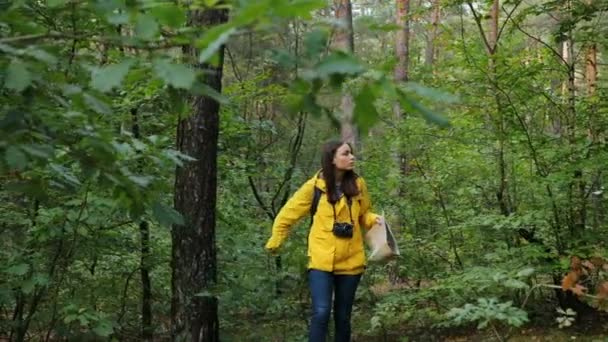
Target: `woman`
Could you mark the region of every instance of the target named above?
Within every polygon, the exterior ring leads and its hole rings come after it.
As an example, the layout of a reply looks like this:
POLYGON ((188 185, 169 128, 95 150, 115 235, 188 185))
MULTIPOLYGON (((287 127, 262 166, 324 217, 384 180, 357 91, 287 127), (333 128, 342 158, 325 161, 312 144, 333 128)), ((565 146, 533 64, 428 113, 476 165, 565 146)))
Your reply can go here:
POLYGON ((334 296, 335 341, 350 341, 351 328, 350 323, 351 312, 356 290, 365 266, 365 257, 361 227, 368 229, 375 223, 383 223, 383 218, 370 212, 370 198, 364 180, 353 171, 355 160, 351 147, 347 142, 334 141, 324 144, 322 158, 322 170, 304 184, 283 207, 276 218, 272 230, 272 235, 265 248, 274 254, 287 236, 290 228, 300 219, 310 213, 316 188, 321 191, 308 239, 308 275, 312 301, 312 316, 308 341, 315 342, 325 341, 331 309, 332 292, 334 296))

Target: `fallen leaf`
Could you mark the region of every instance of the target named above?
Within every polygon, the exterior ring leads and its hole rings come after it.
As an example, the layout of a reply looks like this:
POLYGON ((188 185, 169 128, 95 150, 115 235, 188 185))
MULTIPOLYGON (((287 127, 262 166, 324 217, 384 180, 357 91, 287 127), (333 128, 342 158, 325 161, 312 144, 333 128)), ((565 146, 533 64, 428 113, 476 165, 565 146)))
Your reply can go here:
POLYGON ((579 296, 583 296, 587 290, 587 288, 581 285, 577 284, 575 287, 571 288, 571 290, 575 295, 579 296))
POLYGON ((606 266, 608 264, 604 258, 598 256, 594 256, 589 259, 589 261, 597 268, 603 267, 602 266, 602 265, 606 266))
POLYGON ((580 271, 582 267, 582 263, 581 259, 577 256, 572 256, 571 259, 571 270, 574 271, 580 271))
POLYGON ((597 285, 597 287, 596 294, 598 301, 605 301, 607 298, 608 300, 608 281, 605 281, 597 285))
POLYGON ((588 269, 590 270, 594 270, 595 269, 595 265, 590 261, 588 260, 586 260, 582 262, 582 266, 583 266, 588 269))
POLYGON ((579 274, 575 271, 571 271, 573 272, 570 272, 563 278, 562 283, 562 290, 566 291, 569 289, 573 288, 576 284, 579 278, 579 274))

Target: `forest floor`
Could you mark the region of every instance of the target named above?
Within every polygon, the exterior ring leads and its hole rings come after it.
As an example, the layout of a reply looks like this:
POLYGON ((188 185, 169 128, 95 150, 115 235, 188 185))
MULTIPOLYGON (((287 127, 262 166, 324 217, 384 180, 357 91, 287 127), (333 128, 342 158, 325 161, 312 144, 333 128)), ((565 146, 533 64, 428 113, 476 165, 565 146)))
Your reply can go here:
POLYGON ((434 341, 457 342, 471 341, 474 342, 481 341, 540 342, 559 342, 574 341, 597 342, 608 342, 608 320, 603 319, 591 322, 587 322, 571 327, 562 329, 558 328, 556 323, 551 325, 543 326, 529 326, 513 330, 505 329, 496 332, 501 336, 499 337, 490 329, 478 330, 474 327, 469 328, 449 329, 441 330, 433 329, 427 330, 419 329, 412 331, 392 331, 385 336, 357 336, 352 340, 355 342, 419 342, 434 341))
MULTIPOLYGON (((365 326, 361 320, 353 320, 353 342, 432 342, 439 341, 443 342, 484 341, 492 342, 496 341, 523 342, 569 342, 574 341, 597 342, 608 342, 608 313, 597 312, 577 317, 572 326, 559 329, 553 311, 544 310, 532 314, 530 323, 518 328, 511 328, 506 326, 498 327, 496 331, 491 328, 477 330, 476 325, 448 328, 439 328, 419 326, 415 327, 401 326, 387 328, 386 332, 366 332, 365 326)), ((276 342, 306 342, 308 329, 305 318, 306 314, 301 317, 294 317, 268 320, 261 317, 243 317, 229 326, 225 326, 221 334, 221 340, 225 342, 263 341, 276 342)))
MULTIPOLYGON (((355 326, 352 342, 470 342, 491 342, 498 341, 521 342, 570 342, 574 341, 595 342, 608 342, 608 319, 595 322, 590 322, 563 329, 558 328, 555 322, 548 323, 544 326, 527 326, 509 331, 508 327, 499 331, 500 339, 491 329, 477 330, 475 326, 465 328, 435 329, 431 328, 427 329, 421 328, 409 330, 405 329, 390 330, 385 334, 367 335, 357 332, 355 326)), ((225 331, 222 337, 222 341, 234 342, 251 341, 287 342, 306 342, 306 328, 300 324, 275 325, 273 329, 256 329, 258 334, 248 329, 248 334, 243 334, 243 331, 225 331)))
POLYGON ((426 342, 443 341, 447 342, 482 341, 499 341, 522 342, 532 341, 537 342, 559 342, 574 341, 597 342, 608 342, 608 331, 594 332, 586 332, 567 330, 561 330, 555 327, 547 328, 539 328, 528 328, 513 332, 511 336, 502 335, 500 340, 492 331, 480 331, 474 330, 455 332, 450 333, 446 332, 429 331, 423 332, 408 332, 396 333, 392 332, 386 336, 369 336, 354 338, 353 342, 396 342, 415 341, 426 342))

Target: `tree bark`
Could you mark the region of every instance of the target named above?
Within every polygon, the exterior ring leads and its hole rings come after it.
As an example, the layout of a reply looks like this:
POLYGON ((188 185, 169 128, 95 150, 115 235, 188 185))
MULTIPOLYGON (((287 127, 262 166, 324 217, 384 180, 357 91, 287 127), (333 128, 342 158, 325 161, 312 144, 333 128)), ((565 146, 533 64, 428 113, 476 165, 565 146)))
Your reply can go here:
POLYGON ((597 76, 598 72, 597 65, 597 44, 594 42, 587 47, 586 54, 586 69, 587 93, 592 96, 595 93, 597 85, 597 76))
POLYGON ((431 24, 431 28, 427 38, 427 43, 425 51, 425 65, 431 68, 433 67, 436 53, 435 45, 435 41, 437 37, 438 27, 440 19, 441 9, 441 5, 439 0, 432 0, 431 24))
MULTIPOLYGON (((342 23, 342 27, 338 28, 334 34, 333 47, 335 50, 339 50, 350 53, 354 53, 354 39, 352 19, 352 5, 350 0, 334 0, 335 18, 342 23)), ((356 145, 358 141, 358 137, 357 130, 353 121, 353 117, 354 105, 352 95, 346 91, 342 98, 340 108, 342 113, 341 124, 341 137, 343 141, 356 145)))
POLYGON ((143 220, 139 224, 141 240, 141 251, 140 270, 142 289, 142 322, 141 335, 143 341, 153 341, 152 313, 152 296, 149 263, 150 249, 149 245, 150 237, 149 225, 147 221, 143 220))
MULTIPOLYGON (((397 84, 409 81, 409 59, 410 21, 409 17, 410 9, 410 0, 396 0, 396 16, 395 21, 399 29, 396 33, 395 38, 395 56, 397 60, 394 72, 394 79, 397 84)), ((405 190, 402 184, 402 180, 406 178, 409 172, 408 167, 408 156, 403 151, 404 146, 398 142, 394 148, 393 157, 399 170, 399 184, 391 195, 404 199, 405 195, 405 190)), ((393 115, 396 125, 400 126, 405 116, 399 102, 393 103, 393 115)), ((398 272, 398 262, 391 265, 388 273, 389 281, 393 284, 397 284, 400 280, 398 272)), ((403 223, 400 207, 395 218, 394 227, 401 227, 403 223)))
MULTIPOLYGON (((142 318, 141 325, 141 339, 144 341, 152 341, 153 337, 152 318, 152 303, 151 282, 149 273, 149 259, 150 249, 149 244, 150 236, 149 225, 147 221, 143 220, 139 223, 140 237, 140 271, 142 290, 142 303, 141 312, 142 318)), ((141 136, 138 113, 138 107, 131 108, 133 138, 141 139, 141 136)), ((142 171, 142 166, 141 163, 138 167, 138 171, 142 171)))
MULTIPOLYGON (((177 131, 177 150, 197 159, 176 169, 176 173, 174 202, 176 210, 183 215, 185 226, 174 225, 172 233, 172 339, 182 341, 219 341, 218 299, 209 293, 216 280, 217 275, 215 233, 215 218, 217 179, 217 147, 219 131, 219 103, 213 99, 205 96, 194 96, 192 100, 193 114, 179 121, 177 131)), ((191 11, 189 18, 190 23, 194 26, 208 27, 226 22, 228 17, 226 10, 191 11)), ((205 83, 216 91, 221 92, 221 87, 224 51, 223 46, 219 51, 219 63, 215 66, 206 63, 194 65, 203 72, 205 83)), ((186 47, 184 53, 197 60, 197 51, 192 47, 186 47)))

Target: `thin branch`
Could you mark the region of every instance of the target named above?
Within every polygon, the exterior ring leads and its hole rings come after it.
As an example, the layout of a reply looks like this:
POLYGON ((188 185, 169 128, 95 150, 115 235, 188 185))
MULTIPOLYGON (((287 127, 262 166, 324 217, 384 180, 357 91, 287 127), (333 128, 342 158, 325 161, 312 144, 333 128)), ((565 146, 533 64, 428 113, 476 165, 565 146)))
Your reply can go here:
POLYGON ((506 13, 508 12, 506 10, 504 6, 501 6, 503 10, 506 14, 507 13, 507 16, 505 20, 500 28, 498 33, 497 35, 496 44, 498 44, 498 42, 502 33, 508 22, 512 16, 515 11, 523 1, 518 1, 520 2, 516 3, 510 12, 506 13))
MULTIPOLYGON (((286 171, 283 180, 276 191, 271 202, 272 207, 274 212, 275 203, 283 188, 283 187, 289 183, 291 179, 295 168, 297 163, 297 158, 301 148, 304 136, 305 129, 306 125, 306 113, 300 111, 299 115, 296 135, 292 139, 293 142, 290 147, 290 166, 286 171)), ((287 201, 288 192, 285 192, 283 201, 282 201, 281 205, 287 201)))
POLYGON ((256 188, 252 177, 248 175, 248 178, 249 184, 253 192, 254 196, 256 200, 260 206, 271 220, 275 220, 274 219, 276 215, 265 205, 256 188))
POLYGON ((131 220, 128 221, 121 222, 111 225, 107 226, 103 226, 98 229, 100 230, 109 230, 117 228, 126 225, 135 223, 131 220))
POLYGON ((130 281, 133 276, 140 269, 141 268, 137 267, 128 275, 123 289, 123 293, 121 306, 121 310, 118 316, 117 323, 120 325, 123 318, 126 312, 126 307, 127 293, 129 286, 130 281))
POLYGON ((564 59, 562 55, 551 46, 547 43, 543 41, 543 40, 532 35, 522 29, 520 25, 518 25, 516 21, 512 20, 513 23, 516 28, 525 35, 530 38, 538 42, 550 50, 550 52, 556 56, 563 64, 569 68, 569 63, 564 59))
POLYGON ((225 50, 231 62, 231 65, 236 79, 241 83, 243 82, 243 79, 238 69, 238 67, 228 46, 226 44, 225 50))
POLYGON ((483 40, 484 44, 489 52, 492 53, 493 49, 490 45, 487 39, 485 32, 481 23, 481 19, 475 10, 471 2, 467 0, 467 3, 473 15, 481 36, 483 40))

